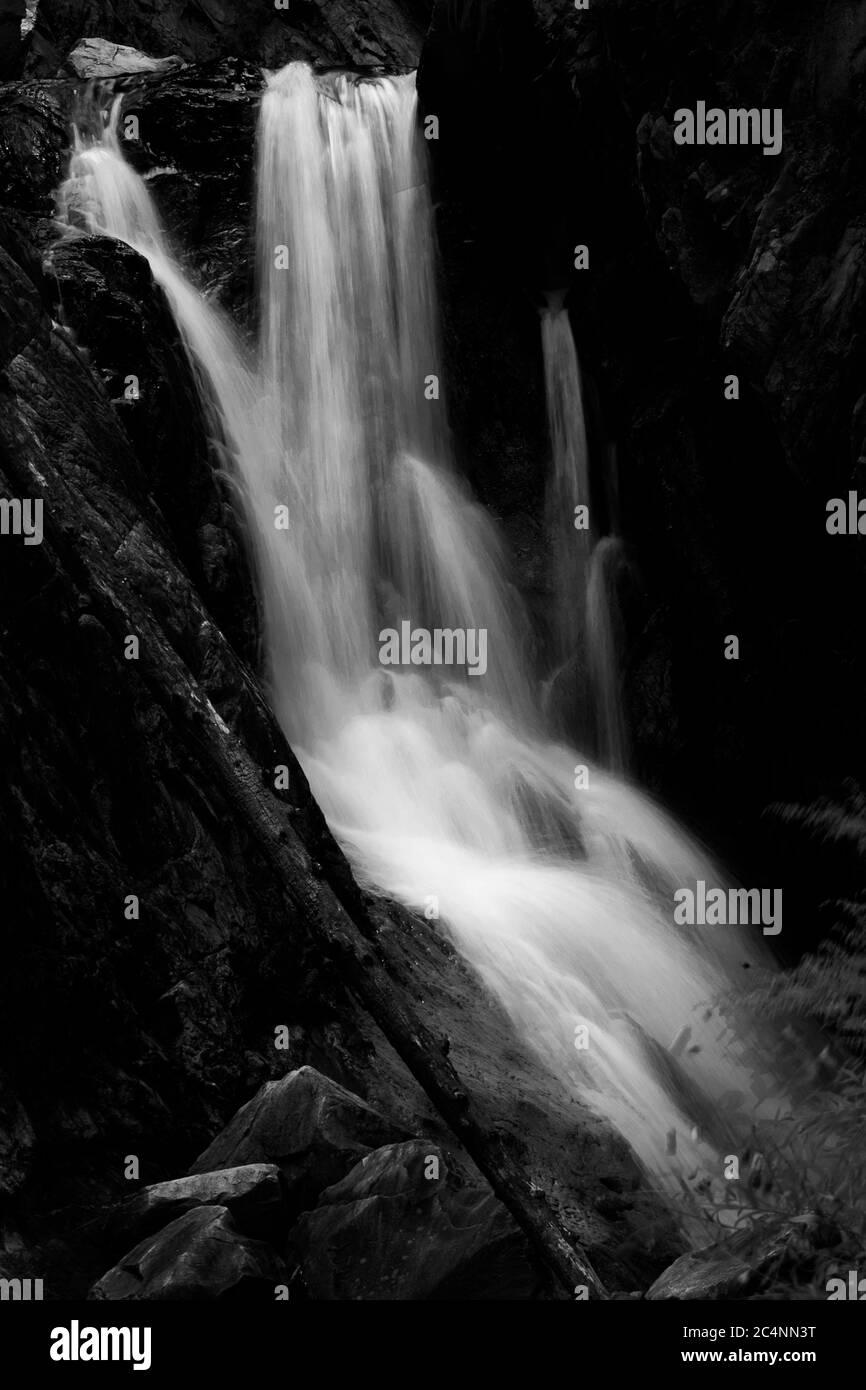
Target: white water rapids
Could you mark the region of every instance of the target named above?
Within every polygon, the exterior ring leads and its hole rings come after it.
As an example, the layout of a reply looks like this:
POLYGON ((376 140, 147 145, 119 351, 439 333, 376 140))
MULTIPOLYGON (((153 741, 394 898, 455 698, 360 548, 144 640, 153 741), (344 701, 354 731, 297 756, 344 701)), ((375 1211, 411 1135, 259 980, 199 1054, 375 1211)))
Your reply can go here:
POLYGON ((117 136, 118 108, 97 137, 77 136, 58 209, 69 234, 84 230, 122 239, 144 255, 168 298, 235 470, 253 543, 263 608, 270 698, 332 829, 363 885, 433 916, 502 1003, 543 1066, 619 1130, 660 1185, 671 1188, 700 1168, 722 1168, 709 1129, 727 1092, 748 1092, 760 1061, 756 1034, 746 1025, 726 1047, 717 1016, 706 1022, 707 1005, 729 985, 741 962, 759 957, 759 928, 674 926, 674 889, 725 878, 665 812, 640 792, 590 764, 588 786, 576 788, 575 767, 590 761, 582 752, 550 741, 536 712, 537 682, 526 660, 528 625, 493 524, 452 468, 444 402, 429 398, 424 383, 442 376, 438 353, 432 218, 412 75, 372 81, 316 76, 295 63, 269 79, 262 103, 258 143, 257 264, 260 288, 260 352, 248 361, 230 322, 195 289, 168 243, 146 184, 125 161, 117 136), (404 620, 422 628, 487 629, 489 660, 483 677, 435 666, 385 667, 379 661, 379 632, 404 620), (695 1046, 674 1062, 667 1049, 688 1026, 695 1046), (278 507, 288 507, 288 530, 274 525, 278 507))

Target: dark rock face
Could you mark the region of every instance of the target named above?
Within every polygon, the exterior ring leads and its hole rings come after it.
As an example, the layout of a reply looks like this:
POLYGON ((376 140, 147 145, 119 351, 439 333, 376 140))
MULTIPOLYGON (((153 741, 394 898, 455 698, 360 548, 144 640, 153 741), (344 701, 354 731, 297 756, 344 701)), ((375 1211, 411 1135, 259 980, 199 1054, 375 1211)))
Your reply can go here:
POLYGON ((302 1217, 290 1240, 310 1297, 330 1300, 531 1299, 540 1287, 526 1244, 507 1212, 489 1191, 468 1187, 453 1177, 446 1156, 433 1145, 417 1140, 376 1150, 354 1167, 341 1182, 324 1191, 315 1210, 302 1217))
POLYGON ((0 91, 0 197, 3 205, 32 212, 49 213, 53 210, 53 195, 61 179, 69 140, 66 114, 56 91, 38 87, 12 85, 0 91))
POLYGON ((123 114, 137 119, 137 132, 124 142, 126 155, 139 171, 151 173, 150 187, 169 235, 176 247, 189 249, 201 287, 246 327, 252 320, 254 292, 253 181, 256 124, 263 80, 262 71, 248 61, 229 59, 210 62, 162 80, 131 83, 124 100, 123 114))
POLYGON ((2 1074, 0 1074, 0 1194, 13 1194, 22 1184, 26 1178, 35 1138, 32 1125, 18 1098, 11 1090, 2 1074))
POLYGON ((21 60, 21 24, 26 12, 25 0, 0 0, 0 80, 4 80, 14 75, 18 70, 21 60))
POLYGON ((286 1269, 270 1246, 240 1233, 225 1206, 201 1206, 178 1218, 156 1235, 141 1242, 94 1285, 88 1297, 98 1300, 127 1301, 150 1300, 201 1300, 252 1299, 273 1300, 275 1286, 286 1281, 286 1269))
POLYGON ((719 35, 709 36, 699 5, 684 5, 659 25, 658 7, 643 4, 611 6, 606 19, 607 36, 632 114, 637 117, 638 174, 651 225, 668 263, 675 267, 694 306, 710 310, 721 348, 765 401, 788 466, 804 480, 828 477, 817 443, 841 458, 847 452, 862 371, 862 346, 856 332, 864 293, 857 270, 862 258, 862 120, 866 103, 863 81, 866 17, 861 6, 838 0, 820 13, 808 7, 759 6, 757 14, 737 5, 724 6, 719 35), (674 144, 670 117, 676 108, 692 104, 700 94, 711 105, 779 108, 783 113, 784 139, 780 156, 768 158, 750 146, 683 148, 674 144), (638 66, 645 77, 637 88, 638 66))
POLYGON ((252 662, 256 660, 255 597, 231 500, 225 488, 222 497, 208 438, 214 431, 204 416, 190 365, 162 292, 154 284, 148 263, 133 250, 112 240, 86 236, 53 245, 48 257, 57 292, 59 317, 74 332, 77 345, 86 350, 124 427, 138 460, 137 481, 143 497, 148 491, 158 497, 161 514, 182 559, 201 592, 207 593, 215 621, 243 657, 252 662))
POLYGON ((82 37, 96 37, 133 46, 156 58, 176 54, 191 62, 235 54, 274 68, 296 58, 336 66, 345 65, 407 67, 415 65, 429 9, 426 0, 374 0, 362 8, 345 0, 293 0, 283 5, 243 0, 227 5, 191 6, 180 0, 147 8, 129 0, 40 0, 36 31, 57 52, 67 54, 82 37))

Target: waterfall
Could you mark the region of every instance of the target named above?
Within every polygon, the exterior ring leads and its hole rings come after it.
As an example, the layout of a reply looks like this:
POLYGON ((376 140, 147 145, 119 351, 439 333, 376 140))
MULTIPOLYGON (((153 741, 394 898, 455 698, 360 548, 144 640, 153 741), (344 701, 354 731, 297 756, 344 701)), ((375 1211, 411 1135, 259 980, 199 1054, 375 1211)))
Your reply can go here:
MULTIPOLYGON (((293 64, 268 80, 259 128, 257 234, 261 329, 257 361, 247 360, 228 321, 193 287, 168 244, 145 184, 126 163, 116 135, 118 106, 97 137, 77 136, 57 209, 69 236, 82 229, 125 240, 146 257, 172 308, 237 477, 255 558, 264 613, 269 696, 360 883, 419 912, 435 902, 441 928, 502 1003, 541 1066, 622 1134, 659 1185, 679 1194, 682 1179, 720 1165, 717 1144, 730 1142, 724 1094, 751 1091, 761 1047, 756 1025, 744 1022, 730 1046, 709 1007, 743 963, 761 958, 755 928, 683 929, 672 922, 675 889, 725 881, 720 871, 659 806, 545 733, 533 709, 537 685, 527 662, 527 620, 508 578, 506 556, 491 520, 470 495, 452 465, 437 342, 431 209, 415 122, 415 78, 316 77, 306 65, 293 64), (483 674, 427 664, 382 665, 381 632, 406 620, 421 627, 486 630, 489 661, 483 674), (687 1028, 695 1045, 674 1058, 668 1047, 687 1028), (279 508, 288 508, 289 527, 274 525, 279 508)), ((566 434, 573 381, 570 368, 556 377, 554 423, 566 434)), ((566 351, 563 320, 553 316, 544 329, 566 351)))
POLYGON ((617 610, 616 577, 625 564, 622 542, 611 535, 598 540, 591 497, 590 465, 579 360, 562 294, 548 295, 548 305, 542 314, 542 346, 546 399, 553 463, 546 496, 547 531, 551 539, 553 564, 554 653, 559 668, 572 661, 585 664, 592 707, 584 711, 584 724, 592 730, 598 757, 607 768, 622 772, 626 765, 626 732, 620 676, 621 648, 617 610), (580 508, 587 508, 583 516, 575 515, 580 508))
MULTIPOLYGON (((261 311, 261 367, 298 503, 291 534, 315 590, 306 640, 271 650, 273 681, 285 725, 301 739, 323 696, 317 681, 339 677, 354 691, 367 675, 380 628, 407 620, 421 628, 487 628, 491 686, 501 707, 532 707, 520 655, 526 627, 518 594, 508 586, 499 541, 485 512, 468 497, 451 465, 436 329, 432 224, 423 163, 415 138, 413 77, 361 83, 346 75, 320 79, 299 62, 271 77, 263 99, 258 144, 257 240, 261 311)), ((284 608, 297 609, 296 599, 280 578, 267 610, 277 615, 274 639, 291 630, 284 608)))
POLYGON ((617 579, 626 566, 623 544, 618 537, 604 536, 594 547, 590 557, 586 597, 587 641, 593 708, 596 720, 597 742, 604 765, 614 771, 623 771, 627 763, 627 740, 621 679, 622 638, 620 632, 617 579))
POLYGON ((551 537, 553 557, 555 640, 558 659, 563 660, 572 654, 584 636, 586 584, 594 541, 590 487, 589 459, 580 370, 567 310, 559 304, 552 304, 542 313, 541 330, 547 413, 551 441, 553 466, 546 499, 548 533, 551 537), (578 506, 587 508, 588 526, 581 527, 575 514, 578 506))

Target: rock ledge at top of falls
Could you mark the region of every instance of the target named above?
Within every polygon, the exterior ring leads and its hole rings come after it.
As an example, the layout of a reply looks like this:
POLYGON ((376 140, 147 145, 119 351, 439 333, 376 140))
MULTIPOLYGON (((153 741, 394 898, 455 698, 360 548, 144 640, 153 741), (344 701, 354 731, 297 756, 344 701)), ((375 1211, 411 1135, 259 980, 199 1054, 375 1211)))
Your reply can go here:
POLYGON ((74 76, 85 79, 111 77, 132 73, 155 72, 167 72, 182 66, 185 61, 176 54, 162 58, 154 58, 134 48, 116 43, 107 39, 94 37, 82 39, 68 56, 65 67, 74 76))
POLYGON ((254 0, 210 0, 206 5, 188 6, 180 0, 162 0, 158 6, 145 7, 128 0, 40 0, 33 32, 24 39, 18 70, 42 76, 52 76, 86 33, 96 31, 104 41, 123 44, 160 57, 179 55, 185 62, 199 62, 233 55, 274 68, 297 59, 328 66, 407 68, 416 67, 432 4, 430 0, 372 0, 362 8, 348 0, 293 0, 284 8, 254 0))

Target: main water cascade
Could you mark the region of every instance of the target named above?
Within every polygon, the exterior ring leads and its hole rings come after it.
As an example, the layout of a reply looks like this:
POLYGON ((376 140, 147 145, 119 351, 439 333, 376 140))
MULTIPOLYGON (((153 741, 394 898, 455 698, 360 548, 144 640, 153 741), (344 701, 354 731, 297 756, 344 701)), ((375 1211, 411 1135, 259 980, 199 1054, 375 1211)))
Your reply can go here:
POLYGON ((438 359, 431 212, 412 75, 376 80, 318 76, 294 63, 267 81, 258 136, 257 255, 261 305, 260 358, 247 362, 229 322, 193 287, 170 249, 145 183, 126 163, 117 136, 118 103, 97 137, 77 136, 58 211, 70 235, 81 228, 124 240, 147 258, 170 303, 233 464, 252 540, 263 606, 269 695, 330 824, 364 886, 419 910, 436 901, 442 928, 502 1003, 541 1065, 620 1131, 659 1185, 678 1191, 681 1177, 719 1164, 717 1144, 730 1142, 722 1101, 727 1092, 749 1092, 760 1058, 757 1028, 743 1023, 733 1046, 725 1045, 707 1006, 730 986, 743 961, 760 959, 759 927, 681 928, 672 923, 675 889, 725 880, 701 849, 650 799, 591 764, 588 785, 576 787, 575 768, 588 757, 546 736, 535 710, 537 685, 527 661, 527 624, 494 526, 452 468, 443 402, 426 398, 425 380, 442 377, 438 359), (380 632, 407 619, 414 627, 487 629, 489 660, 484 676, 436 666, 384 667, 379 660, 380 632), (675 1062, 668 1047, 688 1027, 695 1046, 675 1062), (273 524, 279 507, 288 508, 288 530, 273 524))

